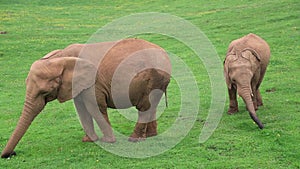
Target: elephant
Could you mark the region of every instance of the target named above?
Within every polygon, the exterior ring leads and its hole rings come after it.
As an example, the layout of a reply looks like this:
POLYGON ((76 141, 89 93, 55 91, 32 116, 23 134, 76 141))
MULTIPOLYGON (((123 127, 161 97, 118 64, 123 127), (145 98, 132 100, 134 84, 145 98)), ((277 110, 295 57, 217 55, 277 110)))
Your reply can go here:
POLYGON ((29 127, 34 119, 44 108, 48 102, 55 100, 63 102, 73 99, 81 124, 85 133, 82 142, 91 142, 99 140, 99 139, 94 129, 93 118, 104 135, 100 140, 104 142, 112 143, 116 141, 110 123, 107 112, 107 108, 119 109, 123 109, 135 106, 138 111, 138 118, 133 133, 129 136, 128 140, 133 142, 145 140, 148 137, 157 135, 156 108, 162 96, 166 92, 171 76, 171 64, 167 53, 164 49, 157 45, 141 39, 135 38, 129 38, 116 41, 85 44, 72 44, 63 49, 58 50, 54 50, 32 64, 26 80, 26 95, 23 110, 20 118, 15 129, 2 152, 1 157, 6 158, 16 154, 14 149, 29 127))
POLYGON ((270 48, 266 41, 260 37, 252 33, 249 34, 238 39, 232 41, 229 45, 224 63, 224 74, 228 90, 230 102, 229 105, 228 114, 233 114, 239 111, 238 108, 238 104, 236 96, 238 92, 238 96, 241 96, 252 119, 257 124, 260 129, 264 129, 264 126, 257 116, 256 111, 258 107, 263 105, 262 98, 259 89, 261 83, 265 74, 270 57, 270 48))

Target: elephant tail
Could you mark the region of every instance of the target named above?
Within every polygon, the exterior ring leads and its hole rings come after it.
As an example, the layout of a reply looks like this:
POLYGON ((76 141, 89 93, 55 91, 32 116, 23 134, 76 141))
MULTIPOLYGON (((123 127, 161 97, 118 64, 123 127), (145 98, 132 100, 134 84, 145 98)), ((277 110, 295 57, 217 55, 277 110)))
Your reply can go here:
POLYGON ((165 100, 166 108, 168 108, 168 103, 167 92, 167 88, 165 91, 165 100))

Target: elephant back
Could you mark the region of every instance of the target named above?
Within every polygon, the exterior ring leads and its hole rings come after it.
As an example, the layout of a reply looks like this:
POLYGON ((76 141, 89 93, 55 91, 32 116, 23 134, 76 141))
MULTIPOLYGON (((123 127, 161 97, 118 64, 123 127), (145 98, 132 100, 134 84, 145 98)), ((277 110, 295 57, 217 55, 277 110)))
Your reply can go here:
POLYGON ((270 56, 270 48, 266 41, 260 37, 252 33, 231 42, 228 48, 227 55, 233 54, 239 56, 242 51, 246 49, 251 49, 257 52, 261 59, 261 63, 263 68, 266 68, 269 62, 270 56))
MULTIPOLYGON (((169 63, 169 59, 166 52, 160 47, 154 44, 141 39, 129 38, 131 39, 126 39, 119 41, 106 53, 98 67, 99 72, 98 73, 102 78, 106 79, 108 85, 110 84, 113 76, 116 71, 121 65, 124 67, 122 64, 127 64, 126 66, 129 68, 135 67, 135 69, 142 69, 143 67, 147 67, 147 64, 149 64, 154 61, 150 61, 152 53, 153 52, 148 52, 152 49, 155 49, 161 51, 160 55, 159 57, 164 60, 167 60, 169 63), (148 55, 150 56, 142 57, 142 54, 143 56, 148 55), (138 57, 134 56, 136 55, 140 55, 138 57), (149 58, 149 60, 144 58, 148 58, 147 57, 149 58), (126 59, 126 63, 125 62, 126 59)), ((117 72, 120 73, 124 73, 124 76, 126 76, 127 72, 117 72)), ((168 70, 170 69, 172 68, 168 68, 168 70)), ((159 62, 156 63, 159 64, 159 62)), ((164 65, 167 66, 169 65, 164 65)))

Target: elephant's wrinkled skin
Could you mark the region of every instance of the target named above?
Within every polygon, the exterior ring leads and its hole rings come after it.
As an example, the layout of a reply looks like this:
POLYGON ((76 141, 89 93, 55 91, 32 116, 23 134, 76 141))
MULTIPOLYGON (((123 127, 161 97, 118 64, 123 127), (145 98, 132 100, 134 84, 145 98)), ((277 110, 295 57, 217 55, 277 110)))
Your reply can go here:
POLYGON ((229 94, 230 102, 228 113, 231 114, 238 112, 238 103, 236 98, 236 94, 242 97, 250 114, 251 117, 259 127, 261 130, 264 126, 257 117, 256 112, 259 106, 263 105, 262 100, 259 89, 261 83, 265 74, 267 66, 269 62, 270 54, 270 50, 269 46, 263 39, 258 36, 251 33, 241 38, 233 41, 232 41, 229 46, 226 57, 224 61, 224 74, 228 89, 229 94))
POLYGON ((82 141, 94 141, 99 139, 94 130, 93 117, 103 133, 102 141, 107 142, 116 142, 111 128, 107 113, 107 108, 126 108, 134 106, 138 109, 138 120, 134 130, 128 141, 137 141, 142 140, 148 137, 157 135, 156 110, 157 105, 164 91, 165 92, 170 80, 171 66, 167 53, 163 49, 156 45, 140 39, 126 39, 120 41, 89 44, 73 44, 62 50, 56 50, 51 52, 39 60, 33 63, 29 72, 26 82, 26 96, 23 111, 18 123, 15 129, 2 153, 1 157, 6 158, 15 154, 14 149, 34 119, 45 107, 46 103, 56 99, 60 102, 64 102, 73 98, 82 125, 86 135, 83 137, 82 141))

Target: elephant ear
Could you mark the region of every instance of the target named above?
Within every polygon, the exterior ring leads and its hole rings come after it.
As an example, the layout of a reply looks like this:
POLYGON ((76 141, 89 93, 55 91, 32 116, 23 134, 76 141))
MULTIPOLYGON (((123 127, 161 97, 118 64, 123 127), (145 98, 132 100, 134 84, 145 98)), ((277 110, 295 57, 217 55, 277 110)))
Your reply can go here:
POLYGON ((72 87, 72 97, 74 98, 84 90, 89 88, 93 86, 95 84, 97 72, 97 69, 94 64, 86 60, 78 58, 74 59, 77 60, 75 64, 75 66, 73 70, 72 87))
POLYGON ((224 63, 224 75, 228 89, 231 89, 232 85, 229 75, 229 64, 234 61, 237 60, 238 57, 236 57, 238 56, 232 53, 228 53, 223 63, 224 63))
POLYGON ((256 56, 254 57, 258 60, 256 61, 261 61, 261 57, 260 56, 255 50, 250 48, 247 48, 243 50, 241 55, 243 55, 241 56, 249 60, 253 59, 250 57, 254 56, 256 56))
POLYGON ((61 58, 57 58, 46 60, 44 60, 48 62, 45 65, 46 73, 44 73, 44 79, 49 79, 47 84, 51 84, 52 88, 49 92, 56 91, 56 97, 59 102, 64 102, 71 99, 76 97, 80 92, 88 88, 89 88, 95 84, 95 78, 97 70, 94 65, 89 62, 89 61, 78 58, 72 57, 63 57, 61 58))
POLYGON ((260 57, 256 51, 252 49, 248 48, 246 49, 244 49, 241 54, 243 58, 244 58, 250 61, 251 65, 252 72, 260 71, 260 61, 261 61, 260 57))

